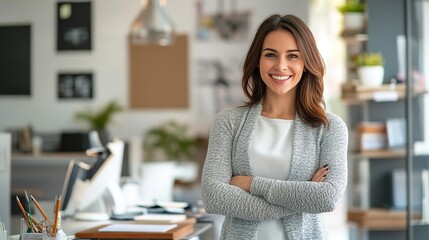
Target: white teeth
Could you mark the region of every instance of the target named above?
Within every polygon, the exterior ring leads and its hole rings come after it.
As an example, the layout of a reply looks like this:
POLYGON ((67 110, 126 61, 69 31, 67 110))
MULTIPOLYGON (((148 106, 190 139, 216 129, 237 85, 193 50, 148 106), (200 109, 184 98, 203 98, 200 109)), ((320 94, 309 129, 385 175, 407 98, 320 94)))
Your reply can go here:
POLYGON ((278 76, 272 75, 273 78, 277 80, 285 80, 291 77, 289 76, 278 76))

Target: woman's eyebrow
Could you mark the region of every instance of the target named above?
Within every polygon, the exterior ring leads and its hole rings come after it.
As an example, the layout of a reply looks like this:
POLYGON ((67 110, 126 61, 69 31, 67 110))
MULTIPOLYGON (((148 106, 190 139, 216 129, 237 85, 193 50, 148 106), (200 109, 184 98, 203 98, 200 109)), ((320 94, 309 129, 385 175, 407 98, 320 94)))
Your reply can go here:
POLYGON ((289 49, 291 50, 287 50, 286 52, 301 52, 297 49, 289 49))
MULTIPOLYGON (((268 51, 277 52, 277 50, 270 48, 266 48, 262 50, 264 51, 268 51)), ((301 52, 297 49, 291 49, 289 50, 285 51, 289 53, 292 52, 301 52)))
POLYGON ((277 50, 270 48, 266 48, 262 50, 264 51, 268 51, 277 52, 277 50))

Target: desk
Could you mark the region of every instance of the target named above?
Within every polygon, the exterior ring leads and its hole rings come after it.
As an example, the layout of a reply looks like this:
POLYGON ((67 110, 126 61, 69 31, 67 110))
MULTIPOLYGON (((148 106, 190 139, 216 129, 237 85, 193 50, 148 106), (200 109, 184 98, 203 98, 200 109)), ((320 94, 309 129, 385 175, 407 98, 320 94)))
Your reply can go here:
MULTIPOLYGON (((77 232, 103 224, 110 223, 114 223, 113 221, 101 222, 78 221, 71 219, 64 219, 61 224, 64 232, 69 236, 73 235, 77 232)), ((203 240, 212 240, 214 239, 209 230, 213 228, 213 223, 209 222, 203 222, 201 223, 197 222, 194 226, 194 232, 187 236, 181 239, 184 240, 198 240, 196 239, 203 240)), ((115 222, 118 223, 126 223, 125 221, 115 222)))

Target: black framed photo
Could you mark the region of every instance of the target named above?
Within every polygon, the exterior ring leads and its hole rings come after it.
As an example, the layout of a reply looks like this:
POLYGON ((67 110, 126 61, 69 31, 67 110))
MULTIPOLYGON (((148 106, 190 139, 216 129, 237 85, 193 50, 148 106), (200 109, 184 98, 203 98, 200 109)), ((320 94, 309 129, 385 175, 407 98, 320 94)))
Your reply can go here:
POLYGON ((91 2, 62 1, 57 3, 57 50, 60 51, 87 50, 92 50, 91 15, 91 2))
POLYGON ((93 99, 93 73, 58 73, 58 99, 93 99))
POLYGON ((0 95, 8 95, 31 96, 31 25, 0 25, 0 95))

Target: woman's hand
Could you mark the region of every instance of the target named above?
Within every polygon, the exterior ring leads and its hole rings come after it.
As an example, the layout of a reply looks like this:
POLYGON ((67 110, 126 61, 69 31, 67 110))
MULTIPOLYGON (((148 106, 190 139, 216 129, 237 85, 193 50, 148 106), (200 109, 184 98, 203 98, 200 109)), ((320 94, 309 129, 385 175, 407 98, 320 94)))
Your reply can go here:
MULTIPOLYGON (((230 185, 232 185, 240 188, 248 192, 250 191, 250 187, 253 180, 253 176, 233 176, 230 181, 230 185)), ((323 182, 329 172, 329 165, 325 165, 319 169, 313 176, 311 180, 311 181, 316 182, 323 182)))
POLYGON ((250 187, 253 180, 253 176, 233 176, 230 181, 230 185, 232 185, 240 188, 248 192, 250 192, 250 187))
POLYGON ((324 181, 326 177, 329 172, 329 167, 327 164, 325 165, 318 170, 313 176, 311 180, 311 181, 316 182, 322 182, 324 181))

